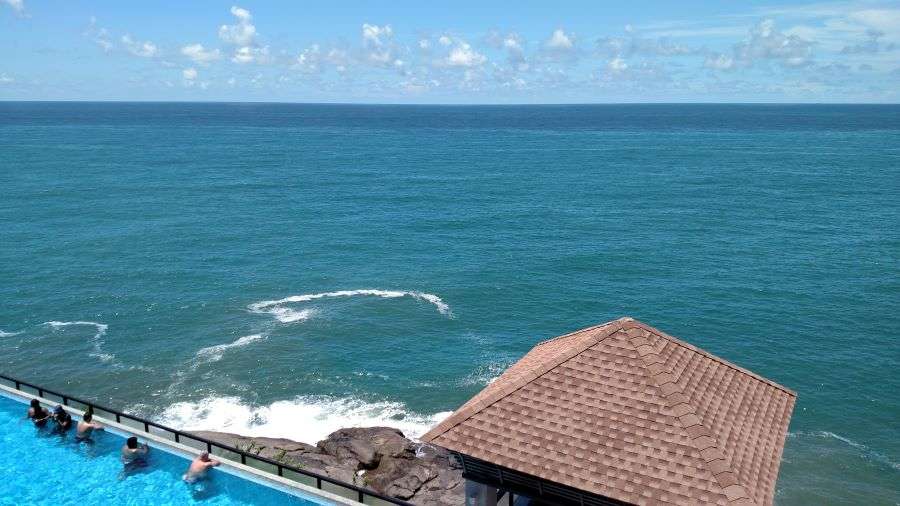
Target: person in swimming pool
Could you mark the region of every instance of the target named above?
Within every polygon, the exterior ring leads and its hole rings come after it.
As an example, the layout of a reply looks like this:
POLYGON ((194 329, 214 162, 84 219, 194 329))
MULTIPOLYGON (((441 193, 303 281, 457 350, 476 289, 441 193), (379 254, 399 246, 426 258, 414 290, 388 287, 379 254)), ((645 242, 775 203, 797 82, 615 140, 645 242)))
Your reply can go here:
POLYGON ((40 403, 37 399, 32 399, 27 413, 27 417, 32 420, 32 421, 36 427, 43 427, 51 417, 49 411, 42 407, 40 403))
POLYGON ((81 421, 77 424, 75 440, 80 441, 90 441, 93 431, 98 430, 103 430, 103 425, 93 421, 92 417, 93 415, 92 410, 89 409, 83 416, 81 421))
POLYGON ((61 405, 57 405, 53 413, 53 418, 56 423, 55 431, 63 434, 72 428, 72 420, 71 416, 61 405))
POLYGON ((121 454, 121 459, 126 469, 137 467, 147 466, 146 457, 149 451, 149 446, 145 443, 138 444, 137 437, 133 436, 126 439, 126 444, 122 447, 121 454))
POLYGON ((187 471, 183 476, 184 481, 192 484, 205 478, 208 470, 213 467, 219 466, 221 462, 210 458, 209 453, 205 451, 202 451, 199 456, 192 461, 187 471))

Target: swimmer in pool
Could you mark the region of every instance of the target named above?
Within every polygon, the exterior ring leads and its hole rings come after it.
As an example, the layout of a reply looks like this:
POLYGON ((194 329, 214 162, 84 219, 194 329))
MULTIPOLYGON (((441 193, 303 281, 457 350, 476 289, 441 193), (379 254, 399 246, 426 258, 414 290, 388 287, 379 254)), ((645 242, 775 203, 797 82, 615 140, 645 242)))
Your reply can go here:
POLYGON ((84 414, 81 421, 77 424, 75 440, 80 441, 90 441, 93 431, 98 430, 103 430, 103 426, 92 419, 93 414, 91 410, 90 410, 84 414))
POLYGON ((27 417, 32 420, 36 427, 43 427, 51 417, 51 415, 49 411, 41 406, 40 402, 36 399, 32 399, 27 413, 27 417))
POLYGON ((205 478, 208 470, 213 467, 219 466, 221 462, 210 458, 209 453, 205 451, 200 453, 200 455, 192 461, 187 471, 183 476, 183 480, 188 483, 195 483, 205 478))
POLYGON ((125 446, 122 447, 121 454, 121 459, 125 468, 142 467, 147 465, 146 461, 146 457, 149 451, 149 447, 146 443, 139 444, 136 436, 127 438, 125 446))
POLYGON ((71 428, 73 424, 72 417, 63 407, 58 405, 54 410, 53 417, 56 423, 55 431, 58 433, 63 434, 67 433, 71 428))

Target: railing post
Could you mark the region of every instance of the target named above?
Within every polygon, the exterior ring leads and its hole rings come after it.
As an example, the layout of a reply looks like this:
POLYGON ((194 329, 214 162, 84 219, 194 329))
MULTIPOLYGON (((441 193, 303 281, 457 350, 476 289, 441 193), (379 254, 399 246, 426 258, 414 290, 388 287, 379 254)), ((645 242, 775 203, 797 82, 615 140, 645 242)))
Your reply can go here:
POLYGON ((143 423, 145 432, 149 433, 149 425, 147 421, 143 421, 145 422, 143 423))
POLYGON ((358 493, 358 502, 363 503, 364 503, 364 494, 362 490, 359 490, 358 493))
POLYGON ((120 413, 116 412, 115 415, 116 421, 117 423, 121 423, 121 417, 120 413))
POLYGON ((322 481, 320 477, 317 477, 316 479, 316 483, 317 489, 321 489, 322 487, 322 481))
POLYGON ((180 436, 178 432, 174 432, 174 439, 176 443, 179 443, 180 441, 180 436))
POLYGON ((207 451, 208 453, 212 453, 212 447, 211 443, 207 441, 206 445, 207 451))

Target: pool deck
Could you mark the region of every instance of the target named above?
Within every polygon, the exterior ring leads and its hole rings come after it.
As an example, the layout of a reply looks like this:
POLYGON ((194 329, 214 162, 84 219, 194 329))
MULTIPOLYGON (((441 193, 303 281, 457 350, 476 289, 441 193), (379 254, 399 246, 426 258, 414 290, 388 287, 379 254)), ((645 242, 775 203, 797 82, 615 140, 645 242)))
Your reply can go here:
MULTIPOLYGON (((359 506, 361 503, 312 487, 227 459, 221 459, 220 470, 241 478, 303 498, 305 496, 328 501, 338 505, 359 506)), ((199 454, 200 450, 183 444, 168 440, 149 432, 136 432, 127 426, 102 417, 95 414, 94 419, 102 423, 105 427, 113 429, 121 435, 130 436, 137 436, 151 442, 151 446, 157 447, 174 454, 191 460, 199 454)), ((27 403, 36 398, 43 404, 51 406, 58 404, 57 402, 14 389, 0 383, 0 395, 27 403)), ((81 417, 85 412, 70 406, 63 406, 69 413, 81 417)))

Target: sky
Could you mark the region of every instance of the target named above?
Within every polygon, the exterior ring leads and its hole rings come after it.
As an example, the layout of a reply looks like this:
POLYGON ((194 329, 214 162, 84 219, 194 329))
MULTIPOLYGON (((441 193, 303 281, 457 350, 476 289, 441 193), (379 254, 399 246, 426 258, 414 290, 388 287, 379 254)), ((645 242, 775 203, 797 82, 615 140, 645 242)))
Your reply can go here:
POLYGON ((0 0, 0 100, 226 101, 378 103, 610 103, 633 102, 900 102, 900 0, 829 2, 775 1, 761 2, 639 1, 624 2, 523 0, 504 2, 457 0, 453 2, 407 1, 161 1, 149 2, 37 0, 0 0))

